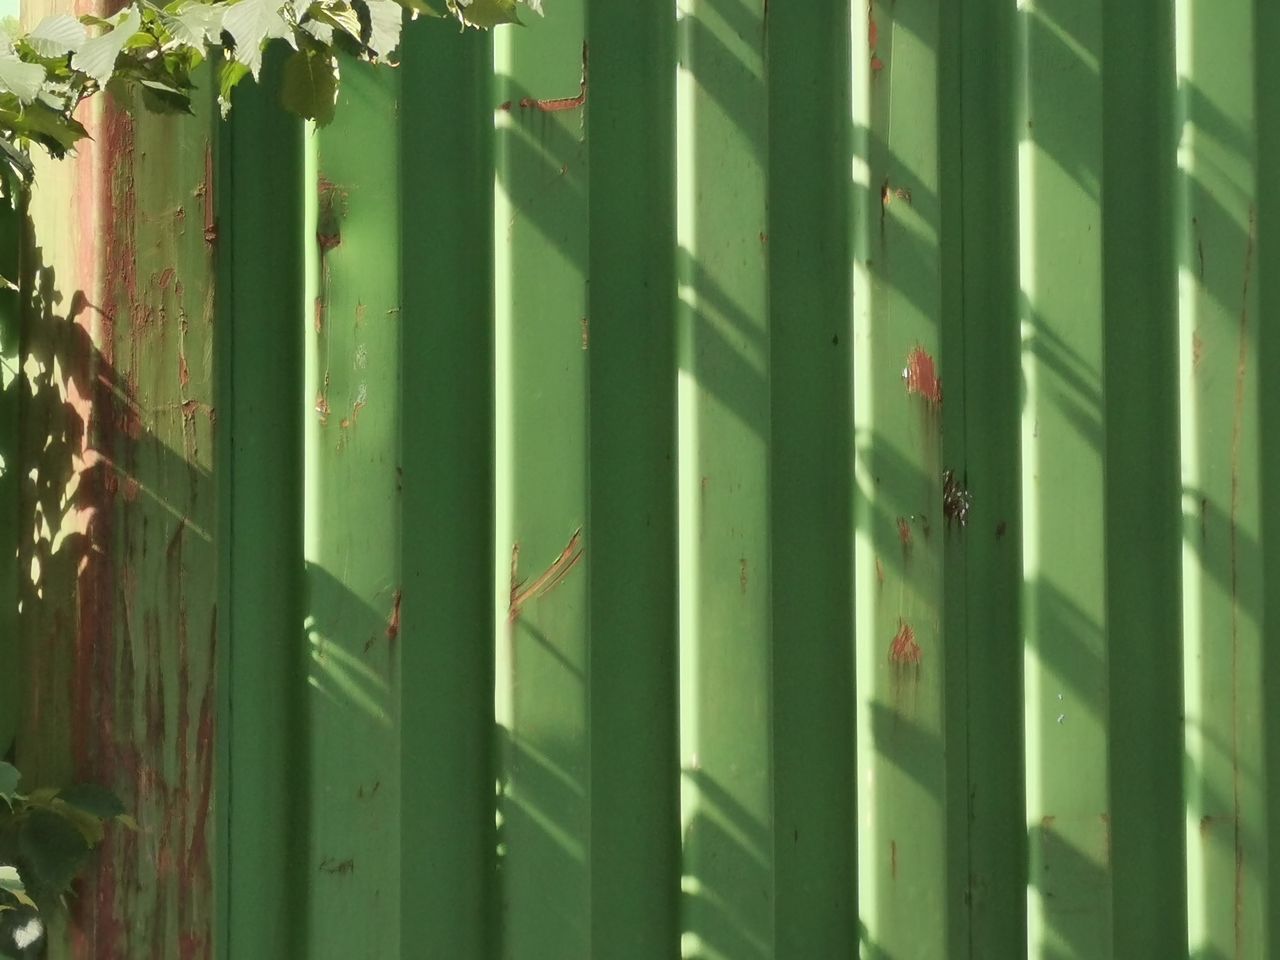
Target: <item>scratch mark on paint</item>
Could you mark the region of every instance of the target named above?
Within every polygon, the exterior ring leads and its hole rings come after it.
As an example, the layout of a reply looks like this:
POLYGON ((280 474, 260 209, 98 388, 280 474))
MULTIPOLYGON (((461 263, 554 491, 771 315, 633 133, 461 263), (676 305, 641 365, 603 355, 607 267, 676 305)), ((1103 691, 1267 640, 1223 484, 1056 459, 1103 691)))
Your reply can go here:
POLYGON ((401 615, 402 589, 396 589, 393 595, 392 608, 388 620, 388 624, 386 630, 386 636, 391 643, 397 640, 400 631, 401 615))
POLYGON ((511 584, 509 614, 509 623, 513 624, 518 621, 522 610, 526 603, 546 594, 562 581, 581 559, 583 552, 581 546, 581 529, 579 526, 559 555, 540 575, 527 585, 518 579, 519 543, 513 544, 511 571, 511 584))
POLYGON ((582 48, 582 67, 579 92, 576 96, 556 99, 538 99, 526 96, 519 101, 519 106, 523 109, 535 109, 545 112, 554 112, 572 110, 584 106, 587 98, 589 77, 588 76, 588 44, 584 42, 582 48))

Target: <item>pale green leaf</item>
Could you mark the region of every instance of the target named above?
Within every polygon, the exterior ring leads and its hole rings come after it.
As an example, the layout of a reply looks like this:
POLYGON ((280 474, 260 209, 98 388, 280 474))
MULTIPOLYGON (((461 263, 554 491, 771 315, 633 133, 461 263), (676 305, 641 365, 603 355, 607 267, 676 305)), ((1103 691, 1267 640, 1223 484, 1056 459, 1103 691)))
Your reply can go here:
POLYGON ((36 905, 26 892, 26 888, 16 867, 11 865, 0 865, 0 889, 9 894, 21 904, 35 910, 36 905))
POLYGON ((249 72, 249 68, 243 64, 235 61, 224 61, 219 72, 219 94, 218 99, 221 115, 225 119, 230 111, 232 90, 249 72))
MULTIPOLYGON (((16 794, 21 777, 19 771, 9 763, 0 760, 0 797, 8 798, 16 794)), ((0 142, 17 152, 17 148, 5 138, 0 138, 0 142)))
POLYGON ((370 26, 370 35, 367 46, 384 61, 395 50, 399 43, 402 25, 403 9, 395 0, 362 0, 369 12, 370 26))
POLYGON ((87 30, 83 24, 73 16, 66 14, 60 14, 44 17, 26 38, 31 46, 41 57, 58 57, 78 51, 88 40, 87 30))
POLYGON ((234 59, 247 67, 255 79, 260 75, 263 44, 269 39, 290 37, 292 33, 290 26, 282 14, 280 0, 239 0, 228 9, 223 22, 223 27, 233 38, 235 45, 234 59))
POLYGON ((332 121, 335 108, 338 81, 336 60, 327 52, 308 47, 291 55, 285 65, 281 94, 282 103, 289 110, 322 126, 332 121))
POLYGON ((100 87, 104 87, 114 71, 117 58, 127 43, 138 31, 141 24, 141 16, 136 8, 130 8, 113 29, 101 36, 88 40, 72 57, 72 67, 86 74, 97 82, 100 87))
POLYGON ((0 54, 0 92, 8 92, 14 94, 22 103, 29 103, 36 99, 46 78, 46 71, 43 65, 24 63, 13 52, 0 54))
POLYGON ((206 44, 215 43, 220 39, 223 23, 229 7, 226 3, 204 3, 196 1, 182 5, 175 14, 164 16, 163 22, 174 38, 181 43, 191 47, 203 48, 206 44))
POLYGON ((461 0, 457 0, 462 18, 470 25, 482 28, 490 28, 504 24, 519 24, 516 0, 471 0, 465 3, 461 0))

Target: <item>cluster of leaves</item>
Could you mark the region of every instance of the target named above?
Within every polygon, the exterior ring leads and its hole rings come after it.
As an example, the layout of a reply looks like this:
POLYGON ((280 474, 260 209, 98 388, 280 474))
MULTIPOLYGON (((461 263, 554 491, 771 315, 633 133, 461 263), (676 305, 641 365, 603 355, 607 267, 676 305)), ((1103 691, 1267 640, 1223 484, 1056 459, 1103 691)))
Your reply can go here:
POLYGON ((71 883, 102 839, 106 822, 116 821, 136 831, 137 824, 124 812, 123 804, 110 792, 94 785, 78 785, 60 789, 37 789, 28 794, 19 793, 20 773, 11 765, 0 761, 0 917, 11 910, 26 913, 47 910, 63 901, 71 883))
POLYGON ((111 17, 59 15, 46 16, 29 33, 0 29, 0 168, 7 193, 33 177, 29 149, 34 144, 62 158, 87 132, 74 114, 81 101, 104 90, 129 111, 190 112, 194 70, 207 60, 215 60, 219 101, 224 117, 230 107, 232 90, 244 77, 258 78, 267 44, 280 41, 292 48, 283 68, 282 99, 287 109, 322 124, 332 119, 339 82, 338 53, 372 63, 393 63, 405 14, 452 17, 463 27, 489 28, 504 23, 518 23, 518 2, 541 14, 541 0, 196 0, 173 0, 163 7, 147 0, 134 0, 111 17))

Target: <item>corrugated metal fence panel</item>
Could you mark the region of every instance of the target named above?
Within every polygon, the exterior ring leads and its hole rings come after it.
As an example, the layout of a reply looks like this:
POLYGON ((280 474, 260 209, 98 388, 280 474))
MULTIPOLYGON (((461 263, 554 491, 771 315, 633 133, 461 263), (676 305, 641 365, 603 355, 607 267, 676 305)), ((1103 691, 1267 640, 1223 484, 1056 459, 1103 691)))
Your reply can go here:
POLYGON ((109 844, 61 952, 82 956, 188 956, 267 957, 630 958, 1267 957, 1280 905, 1269 863, 1280 755, 1264 544, 1280 535, 1265 493, 1280 475, 1280 447, 1263 426, 1277 403, 1274 260, 1280 13, 1264 2, 1000 3, 684 0, 671 8, 565 0, 523 28, 460 35, 437 21, 411 24, 398 71, 345 67, 337 122, 318 133, 284 117, 268 95, 247 89, 206 152, 207 125, 105 119, 97 145, 41 185, 23 253, 21 388, 0 406, 0 450, 18 481, 21 699, 0 713, 0 748, 16 723, 19 762, 44 779, 86 774, 112 783, 138 812, 142 834, 109 844), (211 657, 220 679, 215 817, 208 800, 211 657), (82 538, 55 552, 59 524, 80 522, 82 538), (58 208, 77 175, 76 219, 58 208), (217 248, 217 325, 208 325, 217 248))

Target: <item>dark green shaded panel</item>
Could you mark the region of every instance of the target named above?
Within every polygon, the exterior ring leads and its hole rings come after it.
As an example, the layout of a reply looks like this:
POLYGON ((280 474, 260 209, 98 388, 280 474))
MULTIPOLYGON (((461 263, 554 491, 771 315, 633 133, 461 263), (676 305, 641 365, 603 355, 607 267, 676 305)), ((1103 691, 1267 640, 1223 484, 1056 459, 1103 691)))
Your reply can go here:
POLYGON ((761 4, 748 0, 693 0, 678 5, 677 144, 677 220, 679 312, 680 692, 681 815, 684 841, 682 947, 684 957, 765 960, 774 956, 774 856, 769 515, 770 411, 767 267, 767 98, 764 57, 766 25, 761 4))
MULTIPOLYGON (((1266 770, 1265 787, 1268 798, 1266 855, 1270 874, 1267 892, 1268 944, 1280 944, 1280 882, 1276 882, 1277 839, 1280 835, 1280 804, 1274 801, 1280 794, 1280 710, 1275 706, 1280 696, 1280 590, 1265 591, 1262 609, 1264 624, 1264 659, 1266 770)), ((1280 185, 1280 178, 1272 175, 1260 178, 1257 190, 1258 218, 1257 247, 1259 267, 1257 275, 1260 317, 1280 317, 1280 185)), ((1262 429, 1260 440, 1260 488, 1263 498, 1262 543, 1270 545, 1264 554, 1264 583, 1280 583, 1280 498, 1280 436, 1275 429, 1262 429)), ((1258 59, 1256 74, 1258 169, 1274 172, 1280 163, 1280 57, 1265 55, 1258 59)), ((1274 51, 1280 43, 1280 5, 1261 0, 1255 6, 1255 42, 1258 50, 1274 51)), ((1280 324, 1263 322, 1258 335, 1258 366, 1263 371, 1280 370, 1280 324)), ((1260 423, 1266 424, 1280 415, 1280 376, 1260 377, 1258 397, 1260 423)))
POLYGON ((1256 192, 1259 179, 1275 175, 1257 165, 1256 58, 1275 55, 1255 46, 1253 5, 1192 0, 1177 7, 1178 190, 1174 224, 1179 266, 1179 369, 1181 382, 1182 576, 1186 765, 1185 769, 1189 947, 1193 956, 1267 956, 1267 800, 1264 791, 1262 603, 1266 585, 1262 579, 1260 462, 1259 335, 1268 318, 1259 315, 1256 192))
POLYGON ((499 860, 502 957, 543 956, 579 960, 592 956, 588 864, 591 817, 588 673, 589 580, 588 475, 588 133, 583 103, 585 14, 582 3, 563 3, 545 19, 530 16, 527 28, 503 28, 495 33, 496 185, 495 237, 496 477, 496 713, 500 745, 499 860))
POLYGON ((793 960, 856 955, 857 939, 853 717, 852 398, 850 382, 853 335, 850 312, 848 139, 837 120, 849 114, 848 85, 834 81, 849 69, 849 4, 816 0, 805 4, 779 4, 769 11, 767 68, 770 126, 767 247, 769 268, 771 401, 770 436, 774 705, 774 841, 777 957, 793 960))
POLYGON ((406 26, 401 71, 401 278, 402 292, 401 423, 403 596, 399 632, 401 683, 401 957, 488 958, 495 868, 493 741, 493 451, 492 306, 491 37, 473 31, 460 38, 450 24, 425 19, 406 26))
MULTIPOLYGON (((945 223, 944 242, 953 243, 958 232, 963 246, 963 396, 964 478, 974 496, 970 523, 964 539, 964 581, 948 580, 948 603, 960 593, 965 610, 965 659, 948 683, 948 696, 958 690, 967 712, 966 770, 949 792, 953 823, 962 815, 969 873, 950 897, 967 902, 967 944, 953 948, 959 957, 1018 957, 1026 951, 1026 833, 1024 823, 1022 688, 1023 651, 1018 599, 1021 582, 1019 425, 1023 391, 1019 369, 1016 138, 1014 127, 1014 5, 988 2, 964 4, 961 12, 962 158, 963 202, 962 224, 945 223)), ((947 417, 952 415, 953 392, 947 391, 947 417)))
MULTIPOLYGON (((0 664, 6 665, 0 671, 0 759, 7 759, 19 723, 21 675, 18 658, 20 654, 17 605, 8 599, 18 597, 18 552, 16 548, 19 535, 19 393, 21 386, 19 375, 20 302, 17 290, 0 290, 0 599, 0 664)), ((16 283, 19 277, 19 253, 23 212, 6 202, 0 204, 0 276, 16 283)))
POLYGON ((1146 2, 1109 6, 1104 41, 1103 245, 1105 269, 1105 380, 1109 402, 1106 413, 1106 519, 1107 619, 1114 642, 1108 646, 1110 731, 1111 829, 1115 922, 1115 957, 1174 957, 1186 950, 1182 723, 1181 719, 1180 562, 1176 277, 1172 223, 1175 160, 1171 92, 1174 81, 1172 9, 1166 2, 1146 2))
POLYGON ((631 960, 673 956, 678 954, 679 837, 676 720, 676 584, 673 85, 674 25, 669 9, 653 4, 598 2, 589 6, 591 165, 589 324, 582 330, 590 372, 590 606, 591 632, 590 683, 591 803, 590 862, 592 955, 631 960))
POLYGON ((308 224, 310 314, 298 319, 307 330, 304 437, 304 550, 307 590, 303 624, 308 646, 308 721, 310 725, 309 926, 313 949, 335 956, 358 952, 389 958, 400 954, 399 627, 402 600, 399 454, 402 420, 413 408, 401 402, 400 221, 397 72, 344 61, 335 123, 315 133, 308 177, 315 189, 314 227, 308 224))
POLYGON ((948 655, 944 625, 943 565, 948 539, 965 535, 957 513, 949 522, 943 511, 943 424, 942 405, 949 387, 949 358, 942 356, 942 174, 939 46, 942 10, 940 3, 876 5, 853 23, 854 333, 854 393, 856 510, 859 892, 864 954, 874 957, 944 958, 948 948, 946 774, 944 688, 948 655))
POLYGON ((305 722, 305 652, 302 642, 302 332, 305 243, 303 229, 303 129, 277 106, 272 85, 263 90, 245 83, 237 92, 233 117, 220 140, 224 175, 217 195, 221 274, 218 398, 222 491, 219 522, 222 593, 222 714, 218 720, 226 756, 219 820, 225 863, 217 891, 224 900, 218 955, 229 960, 309 956, 304 913, 307 895, 307 726, 305 722))

